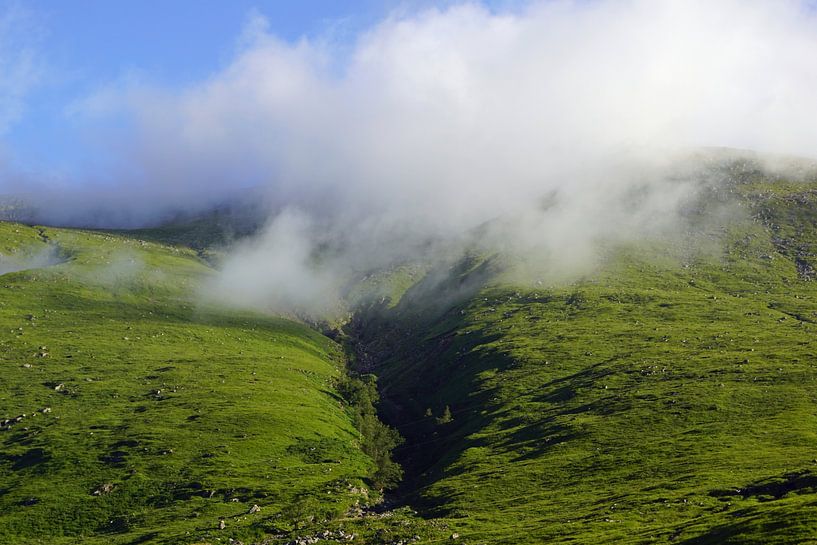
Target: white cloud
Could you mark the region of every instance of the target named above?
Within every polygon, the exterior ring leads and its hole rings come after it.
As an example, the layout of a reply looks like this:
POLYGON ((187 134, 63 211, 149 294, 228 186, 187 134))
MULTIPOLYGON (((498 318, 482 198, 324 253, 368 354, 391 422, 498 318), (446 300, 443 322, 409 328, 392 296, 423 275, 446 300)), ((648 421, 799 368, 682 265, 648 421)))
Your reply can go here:
POLYGON ((259 286, 252 299, 278 304, 288 283, 262 279, 324 274, 306 257, 317 243, 343 249, 330 265, 341 272, 408 253, 429 239, 451 240, 488 221, 503 226, 503 237, 484 239, 501 248, 512 242, 563 256, 587 256, 600 238, 624 238, 670 225, 691 188, 667 183, 659 166, 672 150, 701 146, 726 146, 817 156, 817 19, 806 3, 789 0, 599 0, 591 2, 560 1, 532 3, 508 12, 493 12, 475 3, 392 16, 358 36, 353 46, 339 55, 327 39, 286 43, 269 34, 262 18, 254 15, 233 62, 206 80, 181 90, 136 86, 104 96, 103 105, 120 104, 135 128, 128 144, 111 152, 121 163, 103 199, 109 209, 147 217, 161 206, 200 206, 229 196, 236 186, 260 185, 278 208, 298 209, 312 227, 293 231, 275 222, 263 239, 241 249, 235 262, 228 262, 220 285, 259 286), (634 211, 623 196, 642 194, 641 207, 634 211), (544 214, 538 204, 547 197, 557 203, 544 214))

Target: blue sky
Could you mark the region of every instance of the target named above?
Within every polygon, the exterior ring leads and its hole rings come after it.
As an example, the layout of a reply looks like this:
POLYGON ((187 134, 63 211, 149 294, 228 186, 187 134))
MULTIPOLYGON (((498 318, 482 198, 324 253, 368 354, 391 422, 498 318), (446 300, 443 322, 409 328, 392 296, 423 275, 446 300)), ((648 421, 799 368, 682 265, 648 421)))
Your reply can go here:
MULTIPOLYGON (((32 171, 69 172, 79 170, 84 159, 83 121, 69 115, 72 104, 108 85, 134 78, 156 85, 177 88, 203 80, 230 62, 243 29, 252 13, 259 13, 268 20, 270 32, 287 41, 296 41, 303 36, 329 36, 340 45, 395 10, 412 10, 452 4, 448 1, 348 0, 31 0, 0 0, 0 15, 5 12, 16 12, 14 45, 31 49, 37 69, 37 80, 25 94, 16 121, 8 126, 0 138, 3 154, 16 168, 32 171)), ((511 3, 499 0, 495 5, 511 3)))

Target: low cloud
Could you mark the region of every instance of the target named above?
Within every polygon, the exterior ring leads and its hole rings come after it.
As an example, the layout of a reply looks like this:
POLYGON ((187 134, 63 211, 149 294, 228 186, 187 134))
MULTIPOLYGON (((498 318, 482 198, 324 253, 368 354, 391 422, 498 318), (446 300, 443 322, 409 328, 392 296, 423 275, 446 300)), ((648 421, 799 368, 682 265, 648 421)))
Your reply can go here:
POLYGON ((37 269, 56 265, 65 261, 65 257, 60 252, 59 248, 55 247, 48 247, 32 253, 0 254, 0 275, 32 269, 37 269))
POLYGON ((532 2, 496 12, 476 3, 396 14, 360 33, 349 47, 319 36, 289 44, 270 34, 257 14, 247 28, 233 61, 206 80, 182 89, 166 89, 138 83, 109 87, 75 106, 73 115, 122 117, 125 128, 110 135, 111 148, 93 151, 117 159, 98 172, 82 192, 50 193, 38 203, 46 216, 64 222, 137 224, 158 219, 173 209, 199 210, 253 187, 273 212, 268 228, 229 257, 212 291, 223 299, 275 309, 296 308, 319 312, 351 274, 430 251, 443 252, 483 229, 478 241, 489 250, 534 251, 552 261, 580 264, 592 262, 602 241, 620 241, 672 230, 703 184, 699 176, 679 177, 681 159, 702 146, 722 146, 817 157, 817 62, 817 16, 807 2, 754 0, 601 0, 532 2))

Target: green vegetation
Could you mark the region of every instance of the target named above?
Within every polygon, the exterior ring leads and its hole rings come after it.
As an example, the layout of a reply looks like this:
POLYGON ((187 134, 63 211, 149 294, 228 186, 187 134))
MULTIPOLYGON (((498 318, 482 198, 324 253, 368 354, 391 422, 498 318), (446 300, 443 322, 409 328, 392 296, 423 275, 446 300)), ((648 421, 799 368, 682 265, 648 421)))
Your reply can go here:
POLYGON ((473 253, 446 265, 410 264, 370 274, 349 290, 357 310, 338 334, 346 348, 298 322, 195 305, 192 295, 211 269, 201 258, 211 245, 221 243, 205 223, 114 234, 0 224, 0 255, 30 258, 57 244, 61 264, 0 275, 0 542, 19 543, 281 543, 300 542, 521 544, 560 543, 804 544, 817 536, 817 282, 817 191, 813 182, 769 179, 750 165, 728 165, 725 184, 712 189, 691 211, 682 235, 607 249, 603 264, 577 281, 557 283, 546 277, 525 280, 517 257, 473 253), (379 489, 396 485, 405 472, 396 494, 378 508, 379 489), (347 348, 355 372, 344 373, 347 348))
POLYGON ((0 223, 0 253, 33 255, 49 244, 58 244, 70 261, 53 267, 0 275, 0 420, 7 420, 0 430, 0 543, 183 543, 235 539, 250 542, 271 535, 289 535, 321 521, 340 517, 367 495, 363 481, 375 468, 360 448, 361 438, 333 386, 344 373, 341 347, 306 326, 282 319, 196 307, 190 296, 199 278, 211 272, 190 250, 102 234, 0 223))
POLYGON ((263 224, 264 216, 260 208, 248 203, 236 204, 211 211, 190 216, 186 215, 158 226, 148 228, 125 230, 108 230, 103 232, 110 234, 190 248, 196 251, 201 258, 211 263, 217 263, 223 258, 224 252, 230 245, 257 232, 263 224))
POLYGON ((761 181, 748 174, 723 190, 736 212, 728 224, 697 229, 695 243, 679 239, 646 246, 617 248, 601 270, 573 283, 551 285, 546 279, 516 286, 508 259, 475 255, 447 272, 433 272, 406 291, 401 300, 372 306, 349 326, 379 377, 388 418, 407 439, 397 451, 410 479, 404 491, 417 509, 442 518, 468 543, 804 543, 817 536, 817 362, 814 339, 817 332, 817 284, 812 282, 817 231, 817 193, 810 184, 761 181))
POLYGON ((356 426, 363 436, 362 450, 375 462, 376 469, 371 478, 373 486, 378 489, 393 488, 399 484, 403 474, 402 469, 392 459, 392 451, 403 441, 397 431, 383 424, 379 419, 377 413, 377 406, 380 399, 376 379, 373 375, 365 375, 360 377, 349 376, 344 378, 339 387, 339 391, 348 404, 352 412, 356 426))

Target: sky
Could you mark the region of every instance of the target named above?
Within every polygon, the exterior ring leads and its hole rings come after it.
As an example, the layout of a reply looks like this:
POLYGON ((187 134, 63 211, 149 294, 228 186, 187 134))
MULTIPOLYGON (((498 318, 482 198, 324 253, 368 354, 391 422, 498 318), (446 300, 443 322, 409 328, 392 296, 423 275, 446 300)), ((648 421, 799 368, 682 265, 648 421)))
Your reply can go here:
MULTIPOLYGON (((77 175, 93 159, 87 151, 90 128, 75 112, 75 103, 102 88, 139 81, 162 86, 181 87, 205 79, 231 62, 247 24, 254 16, 264 16, 270 32, 289 43, 314 36, 333 41, 337 51, 348 47, 358 32, 394 12, 410 12, 432 7, 445 7, 453 2, 414 0, 228 0, 0 0, 0 21, 4 20, 9 49, 28 52, 31 72, 27 77, 25 97, 21 97, 12 121, 4 124, 0 118, 0 148, 7 161, 26 171, 48 171, 55 175, 77 175)), ((483 4, 496 7, 510 7, 514 2, 499 0, 483 4)), ((0 56, 0 62, 10 54, 5 50, 0 56)))
MULTIPOLYGON (((304 40, 322 43, 339 66, 345 66, 345 55, 353 51, 357 40, 389 17, 406 17, 432 9, 444 11, 466 2, 496 14, 519 13, 533 4, 606 5, 604 1, 574 1, 478 0, 471 2, 448 0, 302 0, 293 3, 276 0, 117 0, 0 0, 0 164, 13 167, 16 172, 77 182, 96 175, 108 166, 109 158, 99 150, 99 140, 111 140, 111 130, 123 126, 123 112, 89 117, 83 106, 94 96, 130 89, 138 86, 182 90, 216 77, 234 61, 246 43, 246 33, 254 20, 263 19, 266 33, 292 45, 304 40)), ((780 0, 779 6, 795 6, 813 13, 814 1, 780 0)), ((747 5, 764 4, 755 0, 748 0, 747 5)), ((729 4, 729 0, 717 0, 714 4, 729 4)), ((621 5, 633 4, 632 0, 622 0, 621 5)))

